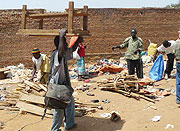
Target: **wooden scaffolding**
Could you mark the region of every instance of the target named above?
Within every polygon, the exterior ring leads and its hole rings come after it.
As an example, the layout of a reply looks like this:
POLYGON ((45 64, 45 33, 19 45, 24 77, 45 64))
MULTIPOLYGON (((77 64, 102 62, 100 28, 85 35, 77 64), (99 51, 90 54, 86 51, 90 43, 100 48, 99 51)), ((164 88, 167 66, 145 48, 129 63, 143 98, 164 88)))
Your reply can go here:
POLYGON ((67 36, 79 35, 80 36, 86 36, 90 35, 90 32, 88 30, 88 6, 84 6, 84 8, 82 9, 74 9, 74 2, 69 2, 69 10, 68 8, 65 12, 57 13, 44 13, 44 10, 39 11, 42 13, 38 14, 32 14, 28 13, 27 6, 28 5, 23 5, 22 14, 21 27, 22 28, 18 30, 17 34, 20 34, 34 36, 54 36, 59 35, 60 29, 52 29, 46 30, 48 29, 43 29, 43 19, 49 18, 62 17, 68 17, 67 20, 68 20, 67 25, 68 23, 67 32, 68 30, 67 36), (39 24, 39 29, 26 29, 26 26, 27 18, 40 19, 39 24), (74 29, 73 26, 73 20, 74 16, 82 16, 83 18, 83 25, 82 29, 74 29))

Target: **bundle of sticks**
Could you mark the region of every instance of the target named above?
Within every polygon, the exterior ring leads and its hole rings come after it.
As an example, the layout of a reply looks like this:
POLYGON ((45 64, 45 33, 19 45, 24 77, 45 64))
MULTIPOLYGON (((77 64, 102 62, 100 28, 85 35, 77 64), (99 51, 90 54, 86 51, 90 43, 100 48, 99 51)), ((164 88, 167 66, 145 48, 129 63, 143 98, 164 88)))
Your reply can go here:
POLYGON ((118 74, 118 75, 112 78, 109 78, 102 81, 98 82, 98 86, 102 89, 100 90, 109 91, 117 92, 130 97, 134 97, 134 98, 138 99, 142 98, 151 102, 154 102, 154 100, 149 98, 145 96, 140 94, 139 92, 141 88, 145 88, 144 86, 150 85, 153 86, 155 81, 148 78, 149 79, 139 79, 134 75, 127 75, 118 74))

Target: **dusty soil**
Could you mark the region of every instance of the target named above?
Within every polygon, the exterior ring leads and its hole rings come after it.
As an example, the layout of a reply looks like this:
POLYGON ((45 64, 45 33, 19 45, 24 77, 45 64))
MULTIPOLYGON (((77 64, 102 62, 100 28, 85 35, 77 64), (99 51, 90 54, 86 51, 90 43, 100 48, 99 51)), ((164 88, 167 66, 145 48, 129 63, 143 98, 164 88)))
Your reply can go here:
MULTIPOLYGON (((75 97, 78 101, 90 103, 91 100, 98 99, 100 104, 105 108, 102 110, 97 109, 97 113, 90 113, 82 117, 76 117, 76 123, 78 124, 77 128, 76 128, 71 131, 117 131, 121 130, 126 131, 164 131, 167 125, 170 124, 174 125, 174 128, 168 128, 168 130, 180 131, 180 123, 179 125, 180 117, 180 109, 175 101, 176 97, 172 95, 162 98, 161 100, 156 102, 154 106, 158 109, 157 110, 151 109, 146 108, 150 102, 142 99, 138 100, 124 96, 120 94, 107 91, 101 91, 97 86, 96 83, 91 83, 90 92, 95 94, 95 96, 87 96, 85 92, 80 91, 76 91, 75 97), (110 113, 113 111, 118 111, 121 117, 121 121, 113 122, 110 119, 101 117, 99 113, 110 113), (162 116, 159 122, 153 122, 151 119, 155 116, 162 116), (110 100, 110 103, 104 103, 101 101, 106 99, 110 100), (96 89, 92 88, 97 87, 96 89)), ((12 112, 0 110, 0 121, 6 122, 2 131, 16 131, 26 125, 30 124, 22 129, 24 131, 50 131, 51 127, 52 119, 46 118, 42 122, 41 117, 29 113, 27 114, 18 114, 18 112, 12 112)), ((161 88, 167 89, 176 88, 175 79, 168 80, 162 80, 156 83, 156 87, 161 88)), ((73 87, 75 87, 84 84, 84 82, 72 82, 73 87)), ((93 78, 93 80, 97 81, 110 76, 101 76, 99 77, 93 78)), ((149 67, 145 69, 146 74, 148 73, 149 67)))

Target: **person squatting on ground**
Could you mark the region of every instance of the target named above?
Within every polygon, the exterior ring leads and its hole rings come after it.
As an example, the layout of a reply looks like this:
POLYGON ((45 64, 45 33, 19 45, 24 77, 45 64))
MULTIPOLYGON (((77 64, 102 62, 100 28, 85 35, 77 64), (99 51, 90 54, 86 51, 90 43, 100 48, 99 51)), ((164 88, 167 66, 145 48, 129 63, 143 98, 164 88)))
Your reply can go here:
POLYGON ((38 80, 39 78, 40 83, 45 84, 47 84, 49 79, 50 65, 50 60, 47 55, 43 54, 41 54, 39 49, 38 48, 34 48, 32 51, 32 56, 33 54, 32 60, 34 64, 34 67, 31 80, 33 80, 35 76, 36 73, 38 80))
MULTIPOLYGON (((80 40, 78 39, 77 41, 72 48, 68 48, 68 45, 66 41, 65 35, 67 31, 65 29, 61 29, 60 32, 60 37, 58 36, 57 35, 54 39, 54 43, 56 47, 52 54, 51 59, 50 79, 49 79, 51 84, 52 83, 63 85, 66 85, 72 92, 74 91, 72 87, 71 86, 68 69, 67 60, 69 60, 73 58, 73 51, 75 51, 77 47, 80 40), (55 75, 53 77, 52 75, 55 70, 57 66, 61 66, 60 67, 55 75)), ((65 124, 64 122, 65 128, 63 129, 67 130, 72 129, 70 128, 76 127, 75 118, 75 107, 74 98, 72 95, 71 102, 67 107, 65 110, 61 109, 56 109, 54 110, 52 126, 51 131, 61 131, 61 129, 59 129, 61 126, 63 121, 64 115, 65 117, 65 124)))
POLYGON ((175 57, 174 52, 174 48, 175 42, 174 40, 170 40, 170 41, 165 40, 162 45, 158 47, 153 61, 155 61, 155 59, 156 59, 159 52, 165 52, 168 58, 167 65, 166 63, 166 68, 164 74, 164 78, 166 79, 170 78, 171 71, 173 70, 174 60, 175 57))
POLYGON ((136 36, 137 34, 137 33, 136 29, 132 29, 131 32, 131 37, 126 38, 124 42, 123 43, 123 44, 117 46, 113 46, 112 49, 113 50, 117 48, 122 49, 127 47, 127 50, 125 54, 125 59, 126 57, 128 70, 129 75, 131 75, 135 74, 135 70, 136 68, 137 77, 139 78, 143 78, 143 65, 141 57, 141 51, 142 53, 144 43, 142 39, 141 38, 136 36))
POLYGON ((174 46, 174 50, 176 61, 176 66, 177 70, 176 77, 176 95, 177 99, 176 97, 176 103, 179 104, 180 104, 180 39, 177 39, 175 45, 174 46))

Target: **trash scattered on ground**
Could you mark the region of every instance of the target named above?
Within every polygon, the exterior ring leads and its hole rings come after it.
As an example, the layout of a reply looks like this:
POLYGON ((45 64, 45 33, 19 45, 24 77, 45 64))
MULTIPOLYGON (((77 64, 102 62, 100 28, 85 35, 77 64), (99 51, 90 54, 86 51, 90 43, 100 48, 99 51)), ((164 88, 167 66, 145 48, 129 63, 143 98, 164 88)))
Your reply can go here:
POLYGON ((110 103, 110 101, 106 99, 101 101, 105 103, 110 103))
POLYGON ((92 93, 89 92, 85 93, 89 96, 96 96, 92 93))
POLYGON ((156 116, 152 119, 150 119, 154 122, 156 122, 160 121, 160 120, 162 116, 156 116))
POLYGON ((113 113, 99 113, 101 117, 106 118, 110 118, 111 120, 111 121, 115 122, 119 120, 121 120, 121 118, 118 112, 114 111, 111 112, 113 113))
POLYGON ((169 127, 174 128, 174 125, 168 124, 167 125, 165 129, 168 129, 169 127))
POLYGON ((148 105, 144 107, 144 110, 151 109, 149 108, 156 110, 158 109, 154 106, 156 104, 152 103, 148 103, 148 105))
POLYGON ((117 112, 113 111, 111 114, 111 119, 110 117, 111 121, 115 122, 119 120, 121 120, 120 114, 117 112))
POLYGON ((98 99, 94 100, 90 100, 92 101, 90 102, 97 103, 100 101, 98 99))
POLYGON ((100 113, 100 116, 104 118, 110 118, 111 117, 111 113, 100 113))

